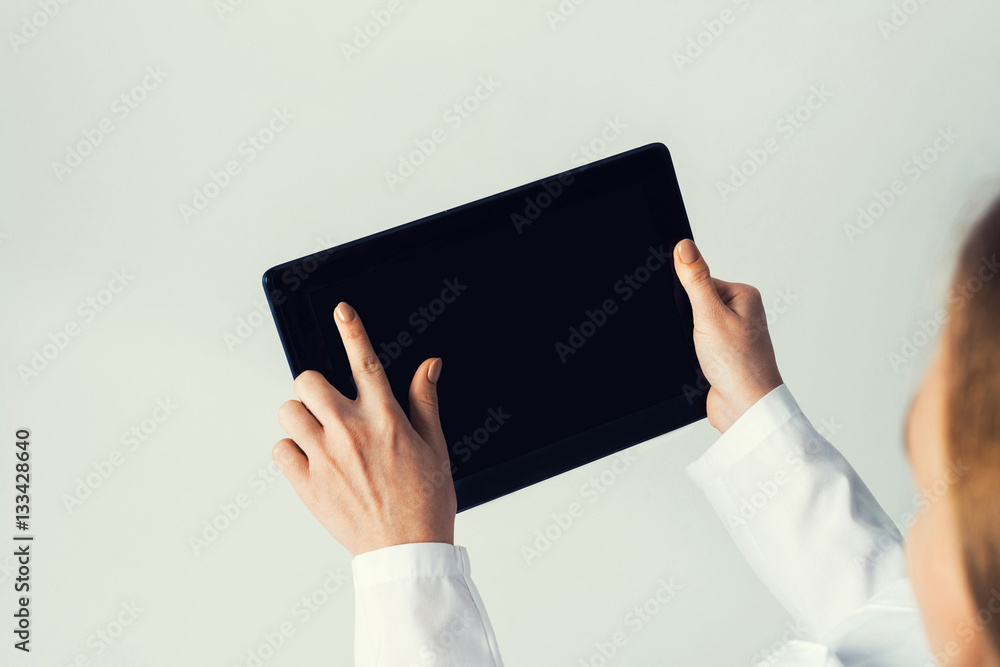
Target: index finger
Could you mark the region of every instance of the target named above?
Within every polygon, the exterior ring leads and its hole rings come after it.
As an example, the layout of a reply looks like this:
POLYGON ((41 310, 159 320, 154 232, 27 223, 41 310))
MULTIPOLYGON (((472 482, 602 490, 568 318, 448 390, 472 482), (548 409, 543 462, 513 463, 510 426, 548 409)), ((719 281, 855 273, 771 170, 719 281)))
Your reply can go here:
POLYGON ((391 388, 381 363, 368 337, 360 318, 352 307, 345 302, 340 302, 335 310, 335 320, 347 353, 352 371, 358 390, 358 399, 367 393, 384 399, 392 397, 391 388))

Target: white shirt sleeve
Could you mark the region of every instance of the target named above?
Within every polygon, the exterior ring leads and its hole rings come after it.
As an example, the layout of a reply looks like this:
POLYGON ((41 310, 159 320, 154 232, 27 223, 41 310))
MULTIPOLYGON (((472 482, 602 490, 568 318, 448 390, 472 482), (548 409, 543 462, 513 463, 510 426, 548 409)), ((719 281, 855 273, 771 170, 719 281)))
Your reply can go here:
POLYGON ((784 384, 757 402, 700 458, 685 470, 704 493, 751 567, 793 617, 799 629, 767 664, 833 666, 860 664, 911 665, 931 664, 920 617, 906 576, 901 534, 844 457, 812 427, 784 384))
POLYGON ((442 543, 419 543, 393 546, 361 554, 352 561, 356 598, 355 667, 422 667, 429 664, 438 667, 503 667, 496 640, 484 606, 470 575, 470 562, 465 548, 442 543))
MULTIPOLYGON (((688 466, 687 473, 703 491, 750 565, 797 622, 780 648, 757 664, 792 667, 851 667, 855 665, 932 665, 919 614, 905 572, 900 533, 850 465, 808 422, 784 384, 757 402, 698 460, 688 466)), ((469 556, 463 547, 432 543, 393 546, 359 555, 352 563, 356 595, 356 667, 503 667, 488 615, 470 576, 469 556)))

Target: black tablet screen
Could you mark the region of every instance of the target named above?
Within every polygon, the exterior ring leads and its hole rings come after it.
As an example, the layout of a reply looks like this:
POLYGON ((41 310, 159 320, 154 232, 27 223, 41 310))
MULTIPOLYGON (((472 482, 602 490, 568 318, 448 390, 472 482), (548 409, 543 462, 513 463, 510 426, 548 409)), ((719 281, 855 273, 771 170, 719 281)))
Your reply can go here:
POLYGON ((691 337, 690 308, 673 272, 673 244, 690 233, 668 155, 663 147, 638 151, 493 197, 332 251, 295 291, 316 325, 313 340, 322 344, 306 367, 320 370, 348 397, 357 394, 332 313, 338 302, 346 301, 358 310, 400 404, 408 411, 408 387, 416 369, 427 357, 442 356, 443 368, 438 388, 441 418, 462 508, 502 493, 606 454, 704 415, 691 337), (652 433, 628 427, 629 418, 641 414, 660 425, 652 433), (608 438, 580 438, 604 428, 608 438))

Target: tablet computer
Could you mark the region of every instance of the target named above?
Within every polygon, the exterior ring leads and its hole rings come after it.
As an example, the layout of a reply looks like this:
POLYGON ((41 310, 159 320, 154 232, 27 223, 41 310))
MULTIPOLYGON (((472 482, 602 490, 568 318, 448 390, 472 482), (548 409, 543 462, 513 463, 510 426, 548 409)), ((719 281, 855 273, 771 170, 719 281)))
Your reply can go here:
POLYGON ((670 155, 664 144, 651 144, 268 269, 262 281, 293 377, 308 369, 320 371, 334 387, 352 399, 358 394, 333 315, 336 304, 345 300, 358 311, 399 403, 409 414, 408 389, 416 368, 430 356, 444 359, 438 390, 440 417, 449 448, 459 510, 473 507, 705 417, 704 382, 693 347, 691 305, 673 270, 672 249, 679 240, 692 237, 670 155))

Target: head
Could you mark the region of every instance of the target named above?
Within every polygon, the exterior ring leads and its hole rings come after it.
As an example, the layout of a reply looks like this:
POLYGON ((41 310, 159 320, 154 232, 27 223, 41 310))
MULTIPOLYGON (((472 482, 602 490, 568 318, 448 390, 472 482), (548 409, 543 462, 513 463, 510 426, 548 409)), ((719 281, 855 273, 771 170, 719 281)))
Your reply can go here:
POLYGON ((1000 264, 1000 198, 971 230, 960 252, 947 305, 948 323, 910 408, 906 426, 906 447, 920 498, 906 543, 909 574, 922 614, 930 645, 939 664, 954 667, 1000 667, 1000 264))

